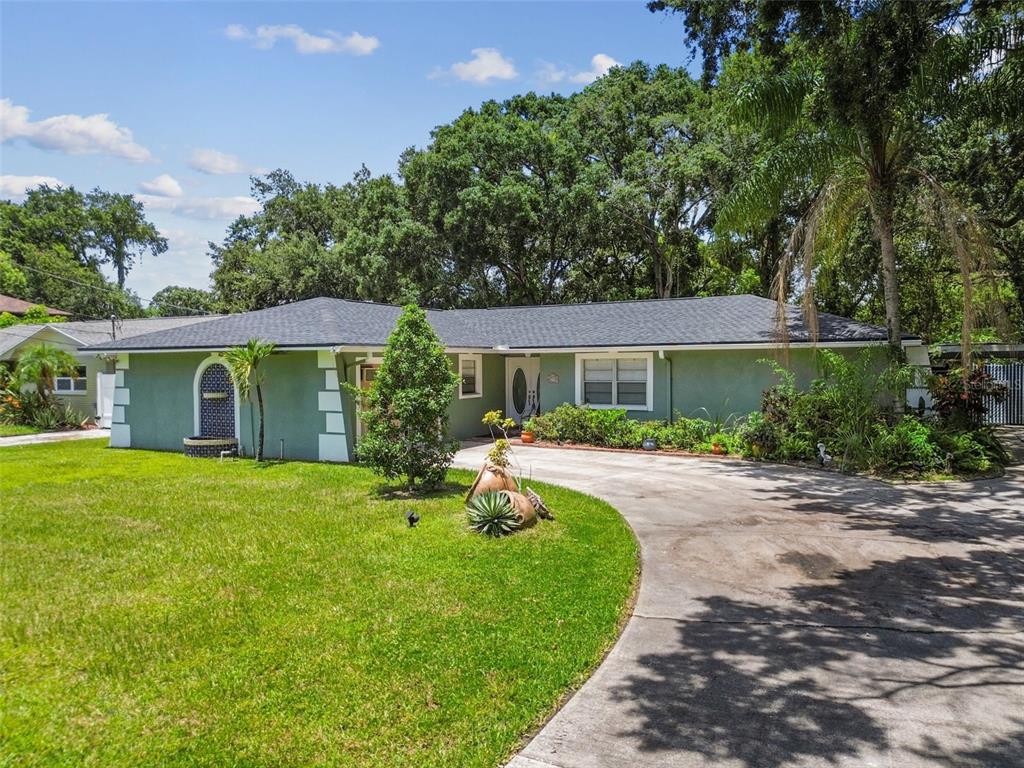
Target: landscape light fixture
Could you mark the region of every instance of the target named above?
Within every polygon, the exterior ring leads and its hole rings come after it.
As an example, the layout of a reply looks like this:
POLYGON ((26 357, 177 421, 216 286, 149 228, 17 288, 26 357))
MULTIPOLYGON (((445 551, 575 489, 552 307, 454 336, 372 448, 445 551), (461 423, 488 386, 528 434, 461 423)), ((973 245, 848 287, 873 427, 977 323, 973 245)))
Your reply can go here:
POLYGON ((410 529, 416 526, 420 519, 420 515, 419 515, 413 510, 411 509, 406 512, 406 518, 408 522, 410 529))

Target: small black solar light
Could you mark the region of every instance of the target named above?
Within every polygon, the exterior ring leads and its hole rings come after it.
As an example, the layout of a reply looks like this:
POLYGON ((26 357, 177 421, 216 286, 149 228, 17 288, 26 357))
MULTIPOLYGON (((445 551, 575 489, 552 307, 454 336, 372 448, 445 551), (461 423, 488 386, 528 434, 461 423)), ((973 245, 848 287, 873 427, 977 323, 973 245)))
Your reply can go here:
POLYGON ((420 515, 415 512, 415 511, 411 509, 406 512, 406 518, 408 522, 410 528, 415 527, 420 519, 420 515))

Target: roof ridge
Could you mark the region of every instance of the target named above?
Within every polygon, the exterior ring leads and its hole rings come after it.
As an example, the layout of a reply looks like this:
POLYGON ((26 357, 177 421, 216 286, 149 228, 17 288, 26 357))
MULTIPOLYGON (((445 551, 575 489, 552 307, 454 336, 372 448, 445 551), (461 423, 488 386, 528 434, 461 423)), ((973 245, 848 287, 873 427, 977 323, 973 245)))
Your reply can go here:
POLYGON ((600 305, 633 304, 643 304, 661 302, 673 302, 728 299, 737 298, 752 298, 775 303, 775 300, 746 293, 741 294, 727 294, 720 296, 657 297, 579 302, 571 303, 531 304, 525 304, 479 307, 453 308, 439 311, 474 311, 512 309, 533 309, 553 307, 580 307, 600 305))

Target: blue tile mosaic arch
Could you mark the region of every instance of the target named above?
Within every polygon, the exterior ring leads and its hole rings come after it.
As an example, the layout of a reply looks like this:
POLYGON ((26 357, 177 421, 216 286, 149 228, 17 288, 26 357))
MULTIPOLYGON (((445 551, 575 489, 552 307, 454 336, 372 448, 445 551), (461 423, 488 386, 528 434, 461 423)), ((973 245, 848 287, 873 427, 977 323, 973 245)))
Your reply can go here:
POLYGON ((215 362, 204 370, 200 379, 200 435, 206 437, 235 437, 234 404, 234 388, 226 367, 215 362))

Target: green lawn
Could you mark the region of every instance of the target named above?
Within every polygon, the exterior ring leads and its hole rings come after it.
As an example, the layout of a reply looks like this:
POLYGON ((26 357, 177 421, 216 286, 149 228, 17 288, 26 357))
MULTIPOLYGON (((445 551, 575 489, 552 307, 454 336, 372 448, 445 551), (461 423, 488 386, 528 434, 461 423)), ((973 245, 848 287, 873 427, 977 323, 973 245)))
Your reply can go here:
POLYGON ((4 715, 0 718, 0 765, 496 766, 515 749, 520 738, 552 712, 564 691, 581 682, 613 641, 635 583, 638 548, 620 516, 605 503, 565 490, 538 485, 558 519, 500 541, 467 532, 461 506, 470 473, 451 473, 455 488, 427 499, 410 500, 383 496, 379 480, 363 468, 295 463, 258 466, 248 461, 188 460, 178 455, 104 449, 105 441, 84 441, 0 449, 0 498, 3 504, 0 645, 4 715), (412 507, 423 516, 418 528, 409 529, 403 514, 412 507))
POLYGON ((0 423, 0 438, 4 437, 37 434, 43 430, 29 426, 0 423))

